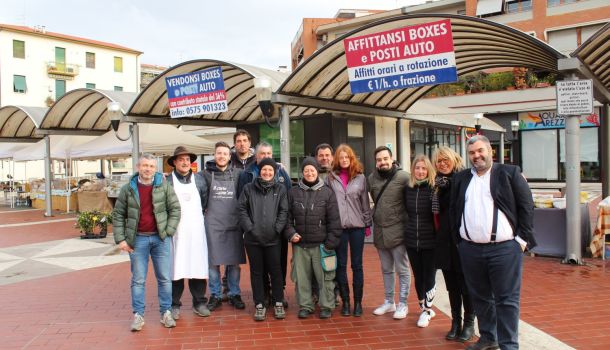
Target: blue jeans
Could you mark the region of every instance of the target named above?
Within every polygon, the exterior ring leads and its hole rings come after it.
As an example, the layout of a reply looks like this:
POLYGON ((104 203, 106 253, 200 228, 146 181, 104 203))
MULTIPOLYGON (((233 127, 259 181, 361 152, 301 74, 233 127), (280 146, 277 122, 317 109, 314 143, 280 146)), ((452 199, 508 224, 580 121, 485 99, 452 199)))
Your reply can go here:
POLYGON ((341 236, 340 244, 336 251, 338 262, 336 277, 337 282, 340 284, 348 284, 347 270, 348 250, 348 244, 349 246, 351 263, 351 267, 353 275, 353 280, 352 282, 354 286, 363 286, 363 251, 365 235, 365 229, 361 228, 343 229, 341 236))
POLYGON ((160 313, 162 314, 167 310, 171 310, 172 296, 172 282, 170 276, 170 239, 169 237, 164 240, 160 239, 159 235, 136 235, 134 251, 130 254, 132 278, 131 283, 132 308, 133 312, 144 316, 145 304, 145 285, 148 269, 148 265, 149 255, 152 261, 158 287, 158 295, 160 307, 160 313))
MULTIPOLYGON (((240 283, 240 265, 225 265, 225 274, 227 278, 228 288, 228 296, 235 296, 241 294, 239 283, 240 283)), ((210 295, 220 298, 221 296, 221 284, 220 265, 209 265, 209 276, 208 283, 210 290, 210 295)))

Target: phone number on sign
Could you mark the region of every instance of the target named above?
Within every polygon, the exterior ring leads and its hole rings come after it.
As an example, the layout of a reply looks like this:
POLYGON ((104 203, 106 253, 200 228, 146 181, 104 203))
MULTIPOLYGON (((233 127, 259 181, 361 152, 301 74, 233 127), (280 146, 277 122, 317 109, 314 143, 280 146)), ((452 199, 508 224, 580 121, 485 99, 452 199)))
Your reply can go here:
POLYGON ((194 106, 188 107, 185 109, 187 114, 191 115, 196 114, 215 112, 219 112, 226 111, 227 107, 226 102, 217 102, 219 103, 215 103, 198 106, 194 106))

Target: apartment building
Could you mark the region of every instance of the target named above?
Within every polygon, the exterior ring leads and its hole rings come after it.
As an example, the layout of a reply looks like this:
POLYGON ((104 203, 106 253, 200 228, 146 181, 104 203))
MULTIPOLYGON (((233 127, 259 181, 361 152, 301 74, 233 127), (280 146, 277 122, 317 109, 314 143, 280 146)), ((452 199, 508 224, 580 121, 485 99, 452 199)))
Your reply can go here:
POLYGON ((115 44, 47 31, 45 27, 30 27, 4 24, 0 24, 0 106, 13 105, 46 107, 51 105, 68 91, 79 88, 94 88, 108 90, 140 92, 140 51, 115 44))

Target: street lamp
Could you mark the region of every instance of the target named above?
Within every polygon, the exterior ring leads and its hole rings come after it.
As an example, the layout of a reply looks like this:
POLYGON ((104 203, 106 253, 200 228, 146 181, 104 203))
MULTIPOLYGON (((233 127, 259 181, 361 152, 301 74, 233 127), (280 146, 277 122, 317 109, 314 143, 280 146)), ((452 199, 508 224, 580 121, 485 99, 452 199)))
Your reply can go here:
POLYGON ((477 113, 474 115, 475 121, 475 130, 477 135, 480 134, 481 128, 481 121, 484 116, 484 114, 482 113, 477 113))
POLYGON ((127 141, 132 136, 131 129, 129 135, 125 138, 120 137, 118 133, 119 125, 122 120, 123 114, 121 106, 119 102, 114 101, 107 103, 107 110, 112 128, 117 138, 122 141, 127 141))
POLYGON ((512 120, 511 123, 511 129, 513 134, 513 138, 516 138, 517 132, 519 131, 520 127, 520 122, 517 120, 512 120))
POLYGON ((279 120, 276 125, 272 125, 269 120, 275 113, 275 105, 271 102, 272 94, 271 80, 267 76, 255 77, 253 83, 258 103, 266 123, 273 128, 279 126, 279 120))

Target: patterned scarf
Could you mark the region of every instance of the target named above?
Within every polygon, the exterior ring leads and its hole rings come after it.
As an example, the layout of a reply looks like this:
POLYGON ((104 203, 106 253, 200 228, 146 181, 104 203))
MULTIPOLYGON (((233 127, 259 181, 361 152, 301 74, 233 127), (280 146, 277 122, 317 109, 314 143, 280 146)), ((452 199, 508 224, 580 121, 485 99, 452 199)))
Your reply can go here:
POLYGON ((441 175, 437 175, 435 179, 435 187, 432 192, 432 211, 435 215, 440 213, 440 207, 439 198, 438 194, 440 190, 444 190, 450 186, 451 177, 441 175))

